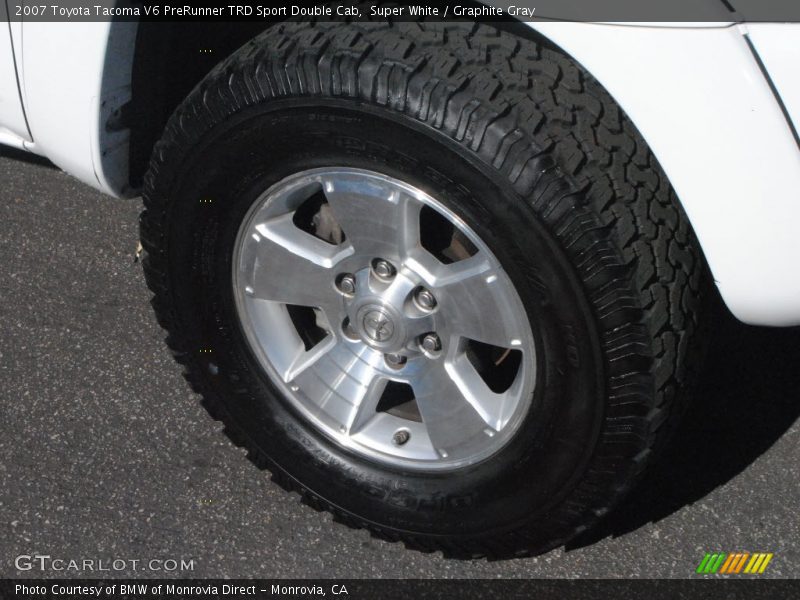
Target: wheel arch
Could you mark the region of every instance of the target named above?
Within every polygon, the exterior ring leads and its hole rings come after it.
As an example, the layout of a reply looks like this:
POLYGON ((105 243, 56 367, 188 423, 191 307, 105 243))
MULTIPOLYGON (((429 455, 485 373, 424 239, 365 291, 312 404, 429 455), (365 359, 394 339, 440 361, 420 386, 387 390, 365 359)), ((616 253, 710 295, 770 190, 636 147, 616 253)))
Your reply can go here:
POLYGON ((664 169, 692 225, 724 301, 736 317, 750 324, 784 326, 800 324, 800 272, 794 262, 800 254, 800 239, 795 230, 800 218, 800 152, 781 108, 739 27, 658 27, 536 21, 527 25, 572 56, 605 87, 639 130, 664 169))
MULTIPOLYGON (((791 258, 800 255, 800 240, 791 224, 800 221, 800 203, 790 190, 800 189, 800 153, 780 108, 738 26, 688 27, 636 26, 538 21, 529 23, 495 23, 497 27, 558 46, 576 60, 600 82, 625 111, 650 146, 670 180, 697 235, 717 285, 728 307, 741 321, 766 325, 792 325, 800 323, 800 276, 791 258)), ((270 25, 261 23, 157 24, 140 23, 131 59, 130 101, 123 109, 130 132, 129 156, 104 154, 99 169, 108 181, 121 181, 121 171, 125 171, 126 189, 107 189, 115 194, 129 194, 138 187, 153 148, 170 113, 214 65, 270 25)))
POLYGON ((129 183, 134 190, 140 187, 153 147, 160 137, 171 113, 216 64, 227 57, 248 41, 269 27, 269 23, 183 22, 157 23, 143 22, 138 25, 135 48, 131 60, 131 99, 127 121, 130 128, 130 158, 127 166, 129 183))

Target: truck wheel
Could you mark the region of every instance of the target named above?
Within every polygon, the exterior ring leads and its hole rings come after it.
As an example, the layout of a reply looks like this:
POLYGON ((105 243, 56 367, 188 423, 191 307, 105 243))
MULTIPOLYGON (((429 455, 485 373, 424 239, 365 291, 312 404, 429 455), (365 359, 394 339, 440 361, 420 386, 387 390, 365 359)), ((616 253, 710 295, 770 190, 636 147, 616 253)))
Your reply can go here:
POLYGON ((338 520, 417 549, 461 557, 502 557, 543 552, 565 542, 606 514, 629 488, 662 442, 688 390, 705 277, 705 265, 675 194, 644 141, 606 92, 579 66, 554 47, 481 26, 398 23, 377 25, 288 23, 271 28, 215 68, 176 110, 154 151, 146 182, 141 228, 145 273, 159 322, 168 332, 167 341, 208 410, 259 467, 268 468, 279 483, 338 520))

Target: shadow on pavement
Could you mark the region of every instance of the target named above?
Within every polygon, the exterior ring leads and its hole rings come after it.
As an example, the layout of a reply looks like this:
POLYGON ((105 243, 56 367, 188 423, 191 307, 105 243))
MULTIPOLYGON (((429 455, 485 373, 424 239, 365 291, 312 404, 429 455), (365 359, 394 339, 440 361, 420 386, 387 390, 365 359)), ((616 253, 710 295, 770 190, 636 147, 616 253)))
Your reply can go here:
POLYGON ((708 354, 693 401, 663 456, 633 491, 611 515, 596 528, 568 544, 567 550, 584 547, 609 536, 617 537, 633 531, 650 522, 657 522, 685 506, 696 502, 743 471, 778 440, 800 416, 800 328, 775 329, 749 326, 740 323, 721 305, 715 314, 708 354))
POLYGON ((6 158, 39 165, 53 169, 57 169, 59 168, 47 159, 38 155, 0 144, 0 158, 6 158))

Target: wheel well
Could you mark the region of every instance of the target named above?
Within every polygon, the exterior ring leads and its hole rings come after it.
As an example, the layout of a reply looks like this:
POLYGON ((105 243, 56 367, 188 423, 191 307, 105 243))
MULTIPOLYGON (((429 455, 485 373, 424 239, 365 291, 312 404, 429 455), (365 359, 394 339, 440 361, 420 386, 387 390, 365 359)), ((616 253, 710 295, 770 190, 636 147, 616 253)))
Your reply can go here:
POLYGON ((169 116, 189 93, 215 65, 229 56, 245 43, 275 23, 251 22, 225 23, 153 23, 143 22, 138 27, 132 68, 131 99, 126 120, 130 127, 129 181, 132 187, 140 188, 153 147, 161 136, 169 116))
MULTIPOLYGON (((170 115, 190 92, 215 65, 229 56, 248 41, 282 21, 234 22, 195 22, 183 23, 141 22, 137 31, 131 77, 131 103, 126 109, 125 122, 130 127, 129 158, 128 168, 130 186, 135 189, 140 188, 154 146, 162 134, 170 115)), ((489 18, 481 22, 521 37, 550 45, 548 40, 519 21, 489 18)), ((476 7, 484 6, 477 0, 463 0, 461 5, 476 7)))

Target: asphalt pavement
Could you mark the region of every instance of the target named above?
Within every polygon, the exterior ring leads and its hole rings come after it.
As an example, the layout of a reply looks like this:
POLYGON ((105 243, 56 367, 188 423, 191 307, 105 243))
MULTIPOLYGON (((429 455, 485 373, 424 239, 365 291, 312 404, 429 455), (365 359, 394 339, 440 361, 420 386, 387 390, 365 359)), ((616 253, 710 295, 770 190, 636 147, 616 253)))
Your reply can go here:
POLYGON ((705 552, 773 552, 765 577, 796 577, 800 572, 800 331, 745 327, 720 310, 712 328, 711 348, 698 394, 669 452, 646 480, 598 530, 564 548, 536 558, 492 562, 450 560, 372 539, 366 532, 351 530, 299 503, 246 460, 199 405, 166 348, 151 309, 140 266, 133 262, 141 200, 112 200, 42 161, 28 159, 0 147, 0 577, 88 576, 87 572, 26 569, 28 555, 50 555, 52 560, 126 560, 124 570, 94 574, 128 576, 343 578, 691 577, 705 552), (163 570, 139 570, 152 559, 190 564, 192 569, 163 571, 174 563, 154 563, 163 570))

